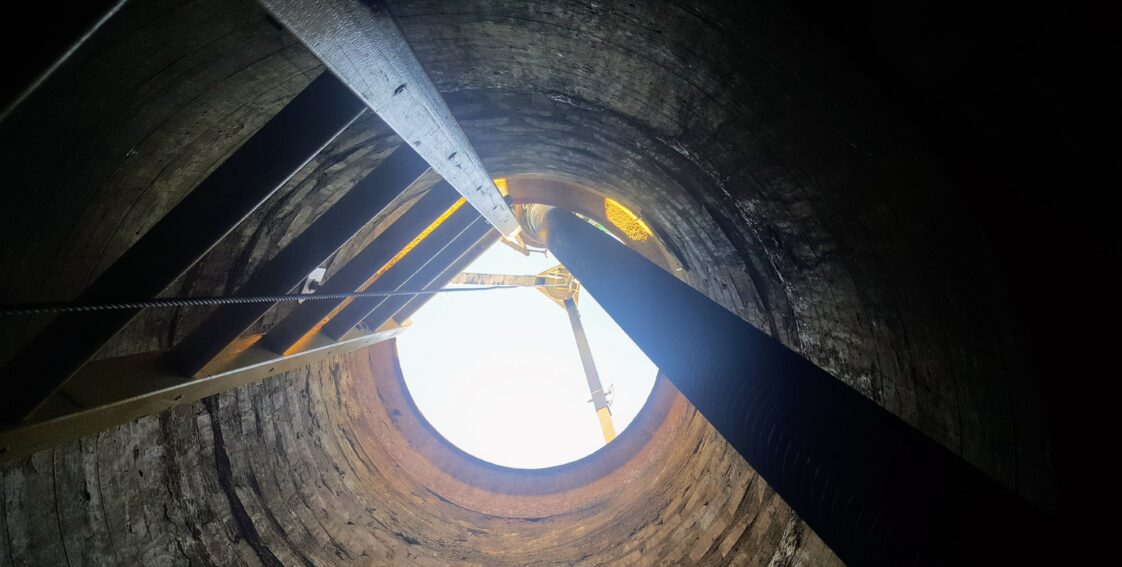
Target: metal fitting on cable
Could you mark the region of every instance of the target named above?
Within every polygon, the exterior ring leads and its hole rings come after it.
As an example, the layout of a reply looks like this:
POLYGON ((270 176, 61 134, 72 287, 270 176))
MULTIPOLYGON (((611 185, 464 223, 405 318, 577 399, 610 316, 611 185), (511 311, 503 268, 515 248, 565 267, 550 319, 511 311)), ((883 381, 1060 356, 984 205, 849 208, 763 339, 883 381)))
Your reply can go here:
POLYGON ((539 204, 515 206, 515 212, 516 216, 523 228, 522 237, 524 242, 528 245, 543 249, 547 248, 547 238, 548 230, 546 216, 555 207, 539 204))

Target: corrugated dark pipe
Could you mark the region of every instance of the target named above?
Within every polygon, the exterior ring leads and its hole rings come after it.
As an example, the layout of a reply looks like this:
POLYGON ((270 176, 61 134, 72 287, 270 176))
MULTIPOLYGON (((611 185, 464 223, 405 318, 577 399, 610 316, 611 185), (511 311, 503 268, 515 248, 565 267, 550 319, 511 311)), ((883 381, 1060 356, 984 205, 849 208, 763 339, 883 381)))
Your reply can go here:
POLYGON ((573 214, 553 208, 544 218, 549 248, 684 395, 841 559, 851 565, 937 565, 1037 563, 1047 557, 1048 517, 985 474, 818 367, 573 214))

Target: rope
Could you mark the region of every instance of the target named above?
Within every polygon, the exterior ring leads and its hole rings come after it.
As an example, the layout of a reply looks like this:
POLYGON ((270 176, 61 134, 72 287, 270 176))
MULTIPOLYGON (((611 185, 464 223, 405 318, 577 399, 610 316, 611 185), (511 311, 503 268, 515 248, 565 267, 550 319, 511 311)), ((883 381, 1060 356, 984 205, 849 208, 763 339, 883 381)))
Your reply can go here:
POLYGON ((110 303, 83 303, 60 302, 16 304, 7 306, 0 306, 0 317, 24 315, 87 312, 114 310, 175 308, 182 307, 287 302, 303 300, 309 301, 400 296, 414 296, 444 293, 483 291, 499 289, 512 289, 520 286, 500 285, 465 288, 450 288, 414 291, 384 291, 319 294, 296 294, 252 296, 179 297, 110 303))

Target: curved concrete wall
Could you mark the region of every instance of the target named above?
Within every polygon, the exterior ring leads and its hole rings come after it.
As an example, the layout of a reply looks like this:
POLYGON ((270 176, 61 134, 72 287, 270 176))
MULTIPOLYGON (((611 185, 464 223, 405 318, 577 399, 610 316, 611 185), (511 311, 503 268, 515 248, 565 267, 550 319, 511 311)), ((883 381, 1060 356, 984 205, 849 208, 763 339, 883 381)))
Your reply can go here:
MULTIPOLYGON (((687 281, 1031 499, 1048 504, 1051 476, 1046 425, 1004 289, 982 236, 947 177, 908 126, 882 107, 875 91, 820 49, 808 27, 753 4, 678 6, 670 3, 392 1, 394 16, 494 176, 533 175, 573 182, 618 199, 643 214, 682 263, 687 281)), ((392 345, 387 344, 102 433, 3 467, 1 564, 115 563, 294 564, 371 563, 581 563, 820 564, 837 560, 695 411, 663 383, 661 420, 648 411, 626 460, 610 448, 573 469, 522 477, 486 467, 446 445, 419 422, 400 390, 392 345)), ((0 224, 5 246, 0 287, 7 301, 55 299, 76 293, 320 71, 314 59, 248 1, 198 0, 131 4, 26 107, 0 127, 5 147, 23 139, 32 147, 0 155, 20 197, 0 224)), ((373 166, 397 140, 372 118, 358 122, 180 282, 179 294, 227 293, 373 166)), ((168 347, 205 313, 148 314, 115 340, 103 357, 168 347)), ((6 348, 17 346, 42 322, 3 323, 6 348)), ((386 221, 379 218, 362 236, 369 239, 386 221)))
POLYGON ((688 281, 1021 493, 1045 502, 1049 497, 1048 449, 1037 392, 1023 361, 1007 295, 980 231, 949 180, 907 127, 879 106, 877 94, 813 49, 799 29, 752 5, 684 7, 662 4, 458 3, 453 10, 438 2, 393 2, 395 17, 482 155, 496 174, 546 173, 591 186, 634 205, 667 232, 666 240, 685 255, 688 281))
POLYGON ((658 442, 646 444, 620 467, 608 450, 563 469, 516 473, 476 461, 443 444, 424 426, 404 395, 393 344, 387 344, 117 428, 4 469, 4 514, 7 537, 0 557, 10 564, 314 564, 353 563, 441 565, 456 561, 484 565, 575 564, 721 563, 728 560, 766 564, 774 555, 829 555, 803 527, 791 523, 775 495, 744 466, 741 459, 663 382, 666 423, 641 419, 619 439, 624 445, 648 426, 658 442), (43 502, 55 502, 50 514, 44 514, 43 502))

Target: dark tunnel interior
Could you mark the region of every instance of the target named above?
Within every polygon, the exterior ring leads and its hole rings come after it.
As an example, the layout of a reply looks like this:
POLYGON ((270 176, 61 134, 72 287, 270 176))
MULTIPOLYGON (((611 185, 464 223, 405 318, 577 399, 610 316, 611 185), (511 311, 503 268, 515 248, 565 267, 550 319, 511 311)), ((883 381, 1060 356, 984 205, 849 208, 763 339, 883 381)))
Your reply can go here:
MULTIPOLYGON (((1002 557, 1079 562, 1103 552, 1091 512, 1104 506, 1111 354, 1115 349, 1120 252, 1113 205, 1120 9, 1100 2, 676 1, 343 0, 391 17, 490 177, 503 179, 509 203, 564 207, 610 227, 604 199, 621 202, 650 228, 651 242, 620 242, 901 420, 1049 518, 1047 535, 973 557, 979 563, 1002 557)), ((509 469, 478 460, 449 443, 422 417, 404 384, 395 341, 424 300, 269 303, 256 308, 183 307, 130 312, 97 343, 82 314, 0 316, 0 364, 6 391, 0 433, 0 565, 123 564, 835 565, 842 559, 667 377, 661 377, 636 421, 606 448, 574 463, 536 471, 509 469)), ((6 73, 1 92, 0 306, 71 301, 95 290, 106 300, 290 293, 309 254, 327 271, 322 293, 443 285, 500 237, 420 155, 266 7, 289 0, 131 0, 66 6, 34 4, 0 24, 6 73), (177 260, 173 251, 201 232, 215 241, 177 260), (176 226, 157 228, 187 208, 197 207, 176 226), (240 204, 231 187, 261 194, 240 204)))

